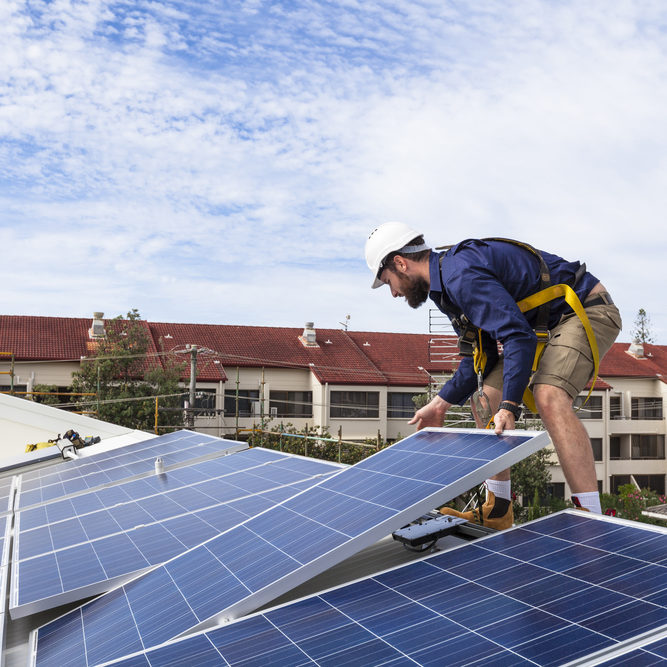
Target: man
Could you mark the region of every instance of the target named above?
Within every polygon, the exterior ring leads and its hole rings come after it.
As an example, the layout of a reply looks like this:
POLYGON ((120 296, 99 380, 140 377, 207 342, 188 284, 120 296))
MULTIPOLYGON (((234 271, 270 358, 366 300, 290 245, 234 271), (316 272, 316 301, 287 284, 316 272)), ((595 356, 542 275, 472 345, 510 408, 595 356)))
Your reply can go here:
MULTIPOLYGON (((538 412, 551 438, 576 505, 599 514, 601 510, 593 456, 589 436, 572 408, 573 401, 593 376, 594 365, 590 339, 583 322, 561 296, 551 301, 541 315, 537 307, 522 313, 516 303, 544 289, 546 274, 549 285, 568 284, 583 305, 601 358, 608 351, 621 329, 621 318, 604 286, 578 262, 571 262, 523 244, 500 239, 466 240, 439 254, 426 245, 421 234, 403 223, 387 222, 372 232, 365 246, 366 261, 374 276, 373 289, 388 284, 393 297, 402 297, 415 309, 429 298, 451 319, 458 334, 466 334, 478 351, 486 354, 486 364, 476 372, 472 356, 464 356, 455 374, 428 404, 417 411, 410 423, 420 428, 442 425, 448 409, 455 404, 462 405, 471 395, 484 396, 490 410, 486 418, 482 414, 483 402, 471 401, 477 425, 483 428, 492 414, 496 435, 513 428, 521 414, 520 403, 529 381, 538 412), (535 373, 531 375, 538 339, 533 327, 546 324, 550 334, 535 373), (497 342, 502 343, 503 353, 499 358, 497 342), (478 380, 484 393, 478 393, 478 380)), ((501 530, 513 524, 510 475, 508 469, 487 481, 487 498, 481 509, 483 523, 501 530)), ((463 514, 452 510, 445 512, 479 522, 480 508, 463 514)))

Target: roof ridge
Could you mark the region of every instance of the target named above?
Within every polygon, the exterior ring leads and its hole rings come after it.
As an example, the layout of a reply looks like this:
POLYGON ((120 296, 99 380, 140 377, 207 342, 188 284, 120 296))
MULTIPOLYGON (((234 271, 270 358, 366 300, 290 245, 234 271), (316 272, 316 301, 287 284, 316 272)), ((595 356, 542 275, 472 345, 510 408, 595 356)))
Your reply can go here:
POLYGON ((379 369, 372 360, 359 346, 349 334, 346 330, 342 331, 345 338, 347 338, 352 344, 364 357, 367 361, 378 374, 389 384, 389 377, 379 369))

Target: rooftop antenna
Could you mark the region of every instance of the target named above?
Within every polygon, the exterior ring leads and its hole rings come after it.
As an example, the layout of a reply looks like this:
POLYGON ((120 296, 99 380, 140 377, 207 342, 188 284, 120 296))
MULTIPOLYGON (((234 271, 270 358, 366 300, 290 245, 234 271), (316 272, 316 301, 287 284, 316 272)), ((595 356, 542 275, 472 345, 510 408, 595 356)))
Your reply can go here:
POLYGON ((348 330, 349 322, 351 318, 351 317, 348 313, 345 317, 345 322, 339 322, 343 327, 344 331, 346 331, 348 330))

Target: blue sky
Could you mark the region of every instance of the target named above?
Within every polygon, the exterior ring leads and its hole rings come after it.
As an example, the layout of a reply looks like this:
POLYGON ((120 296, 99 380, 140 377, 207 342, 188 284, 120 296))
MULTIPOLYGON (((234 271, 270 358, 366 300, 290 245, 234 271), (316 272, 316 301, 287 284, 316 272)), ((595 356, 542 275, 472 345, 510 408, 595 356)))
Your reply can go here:
POLYGON ((50 2, 5 0, 0 5, 0 215, 4 313, 86 317, 99 310, 112 317, 136 307, 147 320, 291 326, 337 327, 348 313, 353 330, 427 332, 428 308, 413 311, 383 290, 372 291, 363 256, 365 237, 380 221, 400 219, 423 231, 434 246, 469 237, 497 235, 521 239, 570 259, 582 259, 610 290, 625 319, 621 340, 628 340, 638 308, 648 311, 657 342, 667 344, 665 284, 667 187, 667 6, 664 2, 548 1, 485 2, 419 1, 263 2, 54 0, 50 2))

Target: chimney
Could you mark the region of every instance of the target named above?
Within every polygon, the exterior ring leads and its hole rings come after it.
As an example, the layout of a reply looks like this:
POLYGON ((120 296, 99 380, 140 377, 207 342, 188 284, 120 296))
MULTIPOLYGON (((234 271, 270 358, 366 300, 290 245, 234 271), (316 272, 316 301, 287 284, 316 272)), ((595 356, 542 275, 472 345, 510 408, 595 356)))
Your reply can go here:
POLYGON ((305 327, 302 334, 299 338, 300 342, 306 347, 319 347, 316 338, 316 334, 313 322, 306 322, 305 327))
POLYGON ((629 346, 629 348, 625 351, 632 356, 638 359, 645 359, 644 350, 644 346, 640 341, 636 340, 629 346))
POLYGON ((92 325, 88 332, 91 340, 100 339, 104 338, 106 334, 103 321, 104 313, 102 312, 94 312, 93 317, 92 325))

